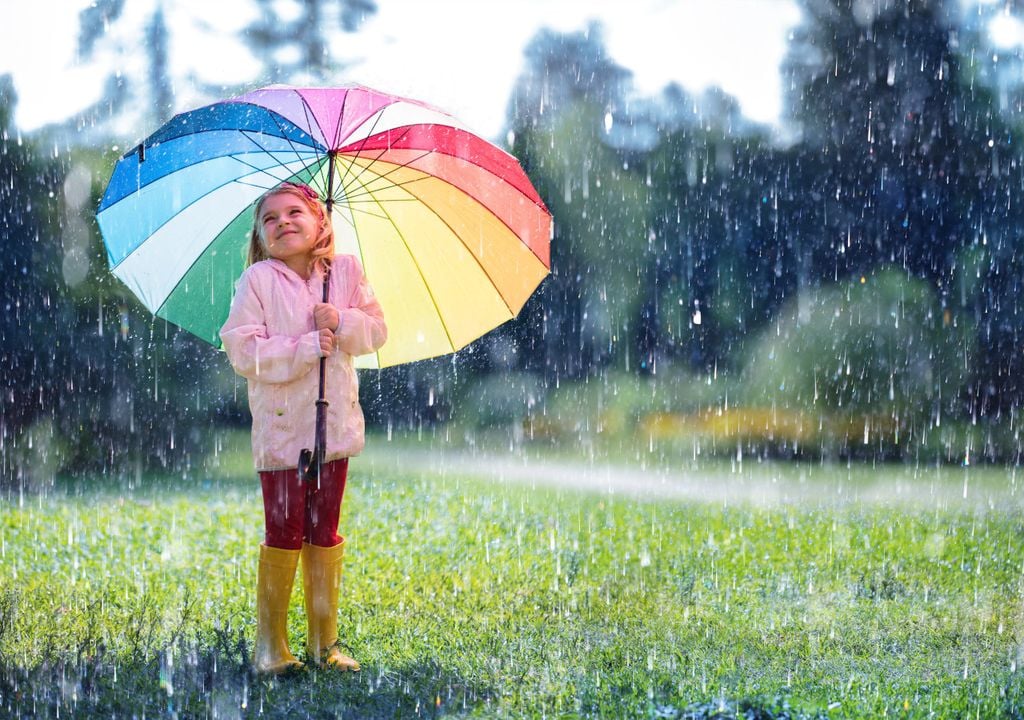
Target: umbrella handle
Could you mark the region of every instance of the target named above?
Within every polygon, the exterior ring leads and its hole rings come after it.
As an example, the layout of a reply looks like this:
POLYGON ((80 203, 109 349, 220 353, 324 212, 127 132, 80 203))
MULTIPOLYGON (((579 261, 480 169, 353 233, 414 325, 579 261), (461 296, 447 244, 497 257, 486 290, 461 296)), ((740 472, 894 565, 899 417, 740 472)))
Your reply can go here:
MULTIPOLYGON (((302 449, 300 453, 297 468, 300 479, 306 482, 316 482, 319 490, 320 467, 324 460, 326 449, 326 409, 329 404, 325 396, 326 357, 321 357, 319 361, 319 388, 318 397, 315 403, 316 409, 315 443, 312 450, 302 449)), ((329 265, 324 275, 323 286, 323 302, 328 302, 329 284, 331 271, 329 265)))
POLYGON ((315 462, 315 458, 314 451, 307 449, 302 449, 300 452, 297 469, 300 480, 304 482, 311 483, 319 480, 319 463, 315 462))

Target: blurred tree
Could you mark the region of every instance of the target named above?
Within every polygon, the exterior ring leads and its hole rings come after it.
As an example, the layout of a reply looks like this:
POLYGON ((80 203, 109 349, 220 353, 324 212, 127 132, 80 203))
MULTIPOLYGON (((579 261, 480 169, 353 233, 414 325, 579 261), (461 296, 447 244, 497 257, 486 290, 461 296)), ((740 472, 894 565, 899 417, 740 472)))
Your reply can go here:
POLYGON ((517 130, 544 125, 573 103, 584 101, 607 112, 613 112, 622 106, 624 97, 629 88, 631 72, 620 66, 608 57, 604 44, 602 26, 592 22, 584 32, 562 33, 542 28, 528 43, 524 50, 526 66, 517 80, 510 99, 508 116, 513 129, 517 130))
POLYGON ((1024 45, 1021 41, 1020 29, 1024 19, 1024 4, 1016 0, 1003 0, 1003 2, 970 2, 965 4, 962 22, 957 32, 964 81, 971 87, 981 86, 991 92, 1000 115, 1007 123, 1019 128, 1024 122, 1024 45))
MULTIPOLYGON (((124 0, 97 0, 79 12, 79 32, 77 53, 80 60, 85 61, 92 58, 97 44, 122 15, 125 4, 124 0)), ((94 128, 98 125, 102 126, 104 120, 109 119, 123 106, 128 94, 128 84, 126 76, 118 71, 108 74, 100 100, 63 123, 65 128, 81 131, 87 128, 94 128)))
POLYGON ((646 357, 642 367, 654 369, 659 357, 662 362, 682 358, 690 369, 711 372, 729 367, 736 343, 751 329, 767 320, 785 295, 792 265, 787 258, 785 213, 780 211, 782 189, 777 169, 784 154, 772 148, 763 133, 738 121, 738 105, 718 90, 693 99, 676 87, 663 92, 664 103, 658 112, 661 141, 647 156, 652 242, 653 282, 642 289, 646 296, 641 342, 646 357))
POLYGON ((1014 223, 997 229, 990 246, 976 253, 977 265, 964 264, 963 270, 968 280, 981 278, 975 282, 971 296, 976 309, 975 322, 979 331, 978 341, 980 354, 987 360, 975 366, 975 381, 972 387, 970 411, 973 417, 991 417, 1001 421, 1005 412, 1014 418, 1024 403, 1024 274, 1024 213, 1018 206, 1014 223))
POLYGON ((146 29, 146 46, 148 59, 148 78, 152 96, 150 121, 155 128, 170 117, 174 109, 174 92, 169 70, 169 35, 164 16, 162 4, 158 5, 146 29))
POLYGON ((256 0, 259 18, 246 29, 244 39, 263 64, 262 75, 281 80, 312 82, 330 82, 345 63, 331 51, 335 33, 353 33, 378 9, 375 0, 306 0, 302 2, 282 3, 277 0, 256 0))
POLYGON ((58 288, 67 305, 71 353, 54 374, 61 382, 61 391, 44 411, 50 414, 61 441, 65 472, 101 472, 131 478, 144 471, 187 472, 196 458, 210 449, 214 441, 211 426, 226 419, 237 419, 245 405, 244 383, 239 387, 220 352, 143 309, 133 294, 109 272, 105 250, 93 217, 109 170, 117 158, 110 152, 79 148, 63 175, 61 238, 64 256, 58 288))
POLYGON ((815 210, 820 231, 808 248, 815 280, 860 273, 882 262, 896 262, 946 291, 957 251, 967 236, 963 223, 971 203, 967 183, 959 183, 967 164, 970 173, 977 169, 975 148, 983 147, 986 130, 963 113, 971 100, 959 86, 959 61, 952 43, 953 3, 946 0, 909 0, 905 2, 854 0, 805 1, 806 24, 797 32, 787 60, 789 116, 799 123, 803 136, 795 172, 802 176, 803 187, 820 189, 821 198, 815 210))
POLYGON ((627 151, 614 147, 608 139, 623 106, 629 73, 607 58, 599 26, 591 25, 586 32, 563 34, 542 29, 525 49, 526 65, 514 88, 509 108, 513 154, 523 159, 526 169, 556 221, 552 250, 553 273, 510 330, 524 347, 520 362, 523 367, 555 377, 577 377, 610 360, 635 365, 637 361, 633 346, 641 300, 635 289, 644 283, 648 247, 646 187, 627 151))
POLYGON ((57 164, 37 153, 34 143, 23 138, 13 123, 16 100, 12 77, 0 75, 0 240, 3 281, 0 285, 0 364, 5 369, 0 375, 0 485, 9 484, 23 472, 14 450, 26 440, 24 432, 51 403, 59 388, 56 371, 68 354, 68 318, 59 293, 55 291, 55 260, 60 254, 59 247, 52 241, 57 209, 53 191, 59 175, 57 164))
POLYGON ((1024 403, 1024 309, 1020 305, 1024 250, 1024 205, 1017 190, 1024 181, 1024 166, 1018 149, 1024 141, 1024 45, 1000 42, 1000 26, 1013 32, 1013 24, 1021 22, 1024 8, 1018 1, 994 4, 976 3, 968 7, 959 42, 962 57, 962 82, 976 99, 969 116, 973 122, 988 128, 988 157, 984 158, 985 172, 974 173, 979 192, 971 244, 961 253, 958 276, 960 293, 955 302, 972 312, 978 331, 979 353, 989 361, 976 364, 970 399, 970 415, 1003 419, 1007 413, 1013 416, 1024 403))
POLYGON ((804 134, 789 172, 799 185, 809 189, 815 205, 807 212, 814 225, 804 227, 799 241, 806 250, 811 282, 866 274, 880 264, 895 263, 931 283, 938 290, 951 343, 957 335, 951 330, 967 322, 980 330, 981 352, 1001 361, 976 365, 973 378, 963 378, 957 393, 975 412, 1015 406, 1021 399, 1017 378, 1019 340, 1024 338, 1023 318, 1013 310, 1015 285, 1005 276, 1022 250, 1017 231, 997 232, 997 228, 1019 228, 1024 216, 1013 189, 1022 181, 1016 139, 999 110, 992 87, 978 81, 985 66, 973 59, 988 52, 981 33, 971 28, 961 34, 956 3, 946 0, 887 1, 835 0, 804 3, 808 22, 798 33, 788 60, 790 116, 799 122, 804 134))
POLYGON ((113 22, 119 18, 124 10, 125 0, 96 0, 79 12, 79 28, 78 51, 80 56, 86 59, 91 56, 97 42, 107 31, 113 22))
POLYGON ((553 274, 541 292, 543 319, 526 312, 519 341, 531 346, 526 362, 542 357, 547 370, 573 377, 615 363, 628 369, 655 373, 658 363, 680 359, 689 367, 709 371, 728 365, 735 345, 749 329, 767 320, 793 286, 787 247, 790 225, 784 199, 795 195, 779 167, 786 154, 771 148, 765 131, 743 120, 737 101, 716 88, 694 97, 673 85, 652 101, 631 94, 630 73, 606 58, 599 25, 570 36, 542 30, 526 49, 527 65, 509 105, 514 149, 554 213, 553 274), (547 338, 539 355, 536 337, 547 338))
POLYGON ((0 227, 4 281, 0 286, 0 362, 5 370, 0 375, 0 488, 30 488, 51 481, 57 471, 134 476, 145 470, 184 471, 214 443, 211 424, 238 416, 244 400, 219 352, 143 311, 129 291, 111 276, 92 214, 113 160, 109 153, 81 148, 54 156, 37 152, 37 146, 54 147, 53 127, 32 138, 23 137, 12 122, 16 100, 9 76, 0 78, 0 227))
POLYGON ((965 324, 949 329, 935 289, 929 282, 911 277, 904 270, 881 267, 867 277, 806 289, 784 306, 772 326, 760 332, 748 349, 744 374, 746 400, 759 406, 845 415, 873 415, 884 418, 899 430, 906 450, 924 429, 940 424, 942 418, 962 413, 957 397, 974 358, 970 337, 974 329, 965 324), (950 331, 959 336, 958 342, 949 342, 950 331))

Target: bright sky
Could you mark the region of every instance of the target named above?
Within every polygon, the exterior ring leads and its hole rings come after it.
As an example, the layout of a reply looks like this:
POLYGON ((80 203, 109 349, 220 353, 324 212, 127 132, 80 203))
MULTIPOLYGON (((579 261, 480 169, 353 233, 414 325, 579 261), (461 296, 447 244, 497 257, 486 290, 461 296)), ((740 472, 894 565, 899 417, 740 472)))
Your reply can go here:
MULTIPOLYGON (((359 61, 338 81, 366 84, 392 93, 419 98, 449 111, 492 140, 502 132, 510 89, 524 65, 523 48, 541 26, 564 32, 584 30, 591 19, 602 21, 606 46, 613 60, 633 71, 636 90, 651 96, 673 80, 694 93, 716 84, 739 99, 747 117, 766 124, 777 122, 782 104, 778 66, 784 55, 788 34, 802 17, 793 0, 378 0, 379 11, 354 35, 338 34, 335 58, 359 61)), ((121 71, 137 82, 144 80, 143 32, 159 0, 127 0, 124 13, 88 63, 75 60, 79 12, 90 0, 5 1, 6 37, 0 45, 0 74, 12 72, 19 98, 15 120, 26 131, 70 116, 98 99, 108 72, 121 71)), ((259 82, 253 57, 237 39, 238 31, 251 21, 256 11, 251 0, 162 0, 172 39, 171 56, 179 112, 204 103, 192 90, 197 78, 207 83, 259 82)), ((125 129, 128 143, 150 133, 156 128, 125 129)), ((276 0, 285 12, 296 0, 276 0)))

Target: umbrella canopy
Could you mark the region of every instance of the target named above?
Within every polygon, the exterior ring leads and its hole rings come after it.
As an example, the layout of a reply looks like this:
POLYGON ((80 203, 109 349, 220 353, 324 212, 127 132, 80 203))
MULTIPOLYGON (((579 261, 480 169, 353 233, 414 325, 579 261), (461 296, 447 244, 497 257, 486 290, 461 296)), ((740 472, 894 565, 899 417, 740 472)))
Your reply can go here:
POLYGON ((355 360, 358 367, 386 367, 454 352, 515 315, 550 270, 551 216, 515 158, 467 129, 452 116, 427 104, 362 87, 304 88, 273 86, 177 115, 117 162, 97 214, 111 269, 150 311, 215 345, 231 304, 235 282, 244 268, 254 206, 265 191, 285 180, 310 184, 331 204, 337 252, 358 257, 386 315, 390 339, 379 352, 355 360))

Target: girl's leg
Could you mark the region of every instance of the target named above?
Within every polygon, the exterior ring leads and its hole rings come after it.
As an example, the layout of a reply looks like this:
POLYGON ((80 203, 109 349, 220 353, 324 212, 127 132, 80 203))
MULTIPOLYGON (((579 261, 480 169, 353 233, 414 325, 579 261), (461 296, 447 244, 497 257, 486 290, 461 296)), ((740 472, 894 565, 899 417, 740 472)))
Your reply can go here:
POLYGON ((338 533, 340 514, 347 479, 348 459, 343 458, 322 465, 319 489, 314 482, 308 488, 305 531, 303 539, 310 544, 322 547, 333 547, 342 543, 342 538, 338 533))
POLYGON ((342 459, 325 464, 321 469, 320 486, 309 488, 307 531, 301 554, 307 615, 307 653, 313 662, 343 671, 359 671, 360 665, 354 659, 342 653, 338 645, 337 613, 344 552, 344 539, 337 532, 347 474, 348 460, 342 459))
POLYGON ((253 659, 256 672, 274 674, 292 671, 303 666, 291 653, 287 641, 287 614, 296 568, 299 562, 303 528, 305 492, 295 470, 287 471, 259 472, 263 494, 265 517, 265 542, 260 548, 260 557, 257 578, 257 625, 253 659))
POLYGON ((295 469, 267 471, 259 473, 261 482, 265 516, 265 544, 269 547, 293 550, 301 550, 306 522, 306 487, 295 469))
POLYGON ((258 673, 279 674, 302 668, 303 664, 292 655, 288 645, 287 621, 288 609, 297 565, 302 551, 283 549, 261 545, 258 565, 256 602, 257 622, 253 658, 254 667, 258 673))

